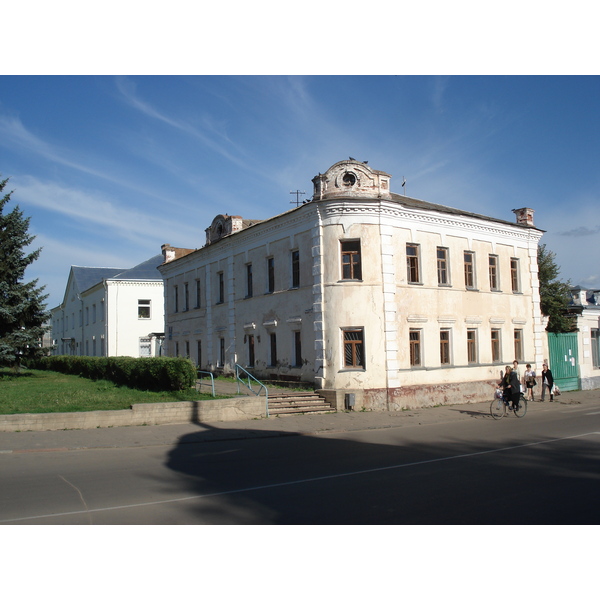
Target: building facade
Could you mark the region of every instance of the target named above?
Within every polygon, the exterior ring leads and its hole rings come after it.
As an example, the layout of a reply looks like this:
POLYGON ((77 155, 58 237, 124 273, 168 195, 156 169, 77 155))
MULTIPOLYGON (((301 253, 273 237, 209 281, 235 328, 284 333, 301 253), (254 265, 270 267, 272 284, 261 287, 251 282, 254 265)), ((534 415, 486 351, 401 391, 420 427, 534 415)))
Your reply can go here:
MULTIPOLYGON (((575 327, 577 334, 577 359, 576 366, 580 390, 600 389, 600 290, 594 289, 589 289, 578 286, 571 289, 572 301, 568 308, 568 313, 575 317, 575 327)), ((564 357, 569 361, 572 357, 564 357)), ((555 368, 551 362, 551 368, 555 368)))
POLYGON ((70 271, 63 302, 51 311, 54 354, 97 356, 156 356, 161 354, 164 323, 164 303, 163 280, 157 268, 163 261, 163 255, 158 255, 130 269, 116 268, 96 268, 72 266, 70 271))
POLYGON ((244 221, 241 217, 218 215, 206 232, 206 246, 196 251, 163 246, 164 264, 159 268, 165 281, 165 343, 168 355, 187 355, 203 369, 232 371, 236 363, 253 371, 259 379, 294 379, 309 382, 341 407, 347 394, 354 394, 356 408, 397 410, 401 408, 487 398, 504 365, 515 360, 540 364, 545 350, 545 335, 540 308, 536 250, 543 232, 533 227, 533 209, 516 209, 516 222, 503 221, 391 193, 389 175, 352 159, 338 163, 313 179, 313 200, 264 221, 244 221))

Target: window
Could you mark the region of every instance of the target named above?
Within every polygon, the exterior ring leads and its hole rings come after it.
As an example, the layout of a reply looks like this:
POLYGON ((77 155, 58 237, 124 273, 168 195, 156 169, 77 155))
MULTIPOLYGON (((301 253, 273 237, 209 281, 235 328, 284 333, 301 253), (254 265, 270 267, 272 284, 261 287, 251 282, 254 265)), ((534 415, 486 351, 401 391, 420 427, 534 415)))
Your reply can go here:
POLYGON ((196 299, 195 304, 195 308, 200 308, 201 306, 201 284, 199 279, 198 278, 195 282, 195 293, 196 299))
POLYGON ((511 258, 510 262, 511 270, 511 285, 513 293, 519 293, 520 291, 519 263, 519 259, 515 258, 511 258))
POLYGON ((497 363, 501 362, 500 341, 500 329, 491 329, 491 344, 492 358, 492 362, 497 363))
POLYGON ((138 300, 138 319, 151 319, 151 314, 150 310, 151 306, 151 300, 138 300))
POLYGON ((438 285, 450 285, 449 275, 448 248, 438 247, 437 250, 437 267, 438 285))
POLYGON ((220 304, 224 303, 224 275, 222 271, 217 274, 218 278, 218 298, 217 303, 220 304))
POLYGON ((591 329, 591 336, 592 356, 592 360, 593 368, 597 369, 600 368, 600 329, 591 329))
POLYGON ((464 251, 464 265, 465 287, 468 289, 475 289, 475 269, 474 271, 475 258, 474 253, 469 251, 464 251))
POLYGON ((409 283, 420 283, 419 254, 419 246, 415 244, 406 244, 407 270, 407 279, 409 283))
POLYGON ((184 310, 185 312, 189 311, 190 306, 189 299, 189 285, 188 283, 184 283, 184 310))
POLYGON ((139 339, 139 357, 151 357, 151 339, 148 337, 144 337, 139 339))
POLYGON ((301 367, 303 362, 302 358, 301 335, 301 331, 294 331, 294 367, 301 367))
POLYGON ((179 355, 179 342, 175 342, 175 357, 178 357, 179 355))
POLYGON ((349 368, 365 368, 364 351, 364 340, 363 329, 349 329, 343 331, 344 357, 344 367, 349 368))
POLYGON ((469 364, 474 364, 478 362, 477 355, 477 336, 476 338, 477 331, 474 329, 467 329, 467 359, 469 364))
POLYGON ((219 360, 218 367, 224 367, 225 363, 225 339, 223 338, 219 338, 219 360))
POLYGON ((490 290, 495 291, 499 291, 499 284, 498 261, 498 256, 494 255, 489 255, 489 274, 490 290))
POLYGON ((275 258, 271 257, 267 259, 267 293, 273 293, 275 289, 275 276, 274 259, 275 258))
POLYGON ((246 265, 246 298, 249 298, 253 296, 253 277, 252 264, 250 263, 246 265))
POLYGON ((446 329, 442 329, 440 332, 440 363, 443 365, 448 365, 451 363, 450 352, 450 330, 446 329))
POLYGON ((255 361, 255 353, 254 336, 249 334, 248 339, 248 366, 250 367, 254 367, 255 361))
POLYGON ((519 362, 523 361, 523 330, 519 329, 514 329, 514 350, 515 360, 519 361, 519 362))
POLYGON ((292 288, 300 288, 300 270, 299 251, 295 249, 291 254, 292 281, 292 288))
POLYGON ((197 340, 197 366, 201 368, 202 362, 202 344, 201 340, 197 340))
POLYGON ((341 241, 342 276, 342 279, 347 280, 362 280, 361 259, 361 250, 360 241, 341 241))
POLYGON ((421 365, 421 330, 411 329, 409 332, 409 339, 410 361, 410 365, 414 367, 421 365))
POLYGON ((178 286, 174 286, 174 312, 179 312, 179 293, 178 286))
POLYGON ((185 357, 188 358, 190 357, 190 342, 186 340, 185 345, 185 357))
POLYGON ((277 341, 275 333, 270 333, 270 362, 269 366, 273 366, 273 367, 277 365, 277 341))

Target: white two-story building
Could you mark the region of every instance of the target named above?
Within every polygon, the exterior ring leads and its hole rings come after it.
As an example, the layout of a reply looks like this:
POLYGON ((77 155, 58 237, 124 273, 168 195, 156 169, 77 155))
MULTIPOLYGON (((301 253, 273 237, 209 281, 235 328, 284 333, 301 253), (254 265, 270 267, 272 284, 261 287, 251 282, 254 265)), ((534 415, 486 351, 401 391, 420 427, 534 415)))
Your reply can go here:
POLYGON ((339 162, 315 178, 312 201, 263 221, 248 221, 236 216, 218 215, 206 232, 206 245, 196 251, 163 245, 164 264, 159 267, 165 282, 165 342, 168 356, 187 355, 203 369, 232 371, 237 363, 261 379, 293 379, 310 382, 341 407, 347 394, 354 394, 356 408, 399 410, 405 407, 486 399, 501 370, 515 359, 541 365, 547 345, 540 307, 536 249, 543 232, 533 226, 533 209, 515 209, 516 222, 496 219, 391 193, 390 175, 352 159, 339 162))
POLYGON ((130 269, 85 267, 71 266, 63 302, 51 311, 52 321, 52 337, 55 354, 98 356, 127 356, 138 357, 159 355, 161 351, 164 323, 164 297, 162 276, 157 268, 163 261, 162 255, 158 255, 130 269))

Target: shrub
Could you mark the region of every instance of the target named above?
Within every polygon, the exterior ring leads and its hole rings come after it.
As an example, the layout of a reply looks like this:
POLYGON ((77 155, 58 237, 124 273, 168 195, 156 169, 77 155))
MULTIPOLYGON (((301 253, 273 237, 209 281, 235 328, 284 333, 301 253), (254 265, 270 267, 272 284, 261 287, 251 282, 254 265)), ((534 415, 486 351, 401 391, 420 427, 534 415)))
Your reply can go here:
POLYGON ((146 358, 120 357, 57 356, 48 356, 28 362, 30 367, 42 370, 48 370, 75 375, 95 380, 103 379, 111 381, 118 385, 149 391, 175 391, 187 389, 193 386, 197 377, 195 367, 189 359, 160 357, 146 358))

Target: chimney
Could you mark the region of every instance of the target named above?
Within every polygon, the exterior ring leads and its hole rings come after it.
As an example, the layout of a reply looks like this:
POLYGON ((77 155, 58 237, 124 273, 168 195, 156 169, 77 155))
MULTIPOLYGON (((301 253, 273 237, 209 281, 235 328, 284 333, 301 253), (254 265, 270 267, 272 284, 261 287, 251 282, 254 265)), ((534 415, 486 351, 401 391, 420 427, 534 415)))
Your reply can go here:
POLYGON ((175 258, 175 253, 176 255, 175 249, 169 244, 164 244, 161 246, 161 250, 163 255, 164 263, 167 263, 171 261, 175 258))
POLYGON ((530 227, 534 227, 533 218, 534 210, 530 208, 521 208, 517 209, 513 209, 512 211, 516 216, 516 220, 517 224, 525 225, 530 227))

